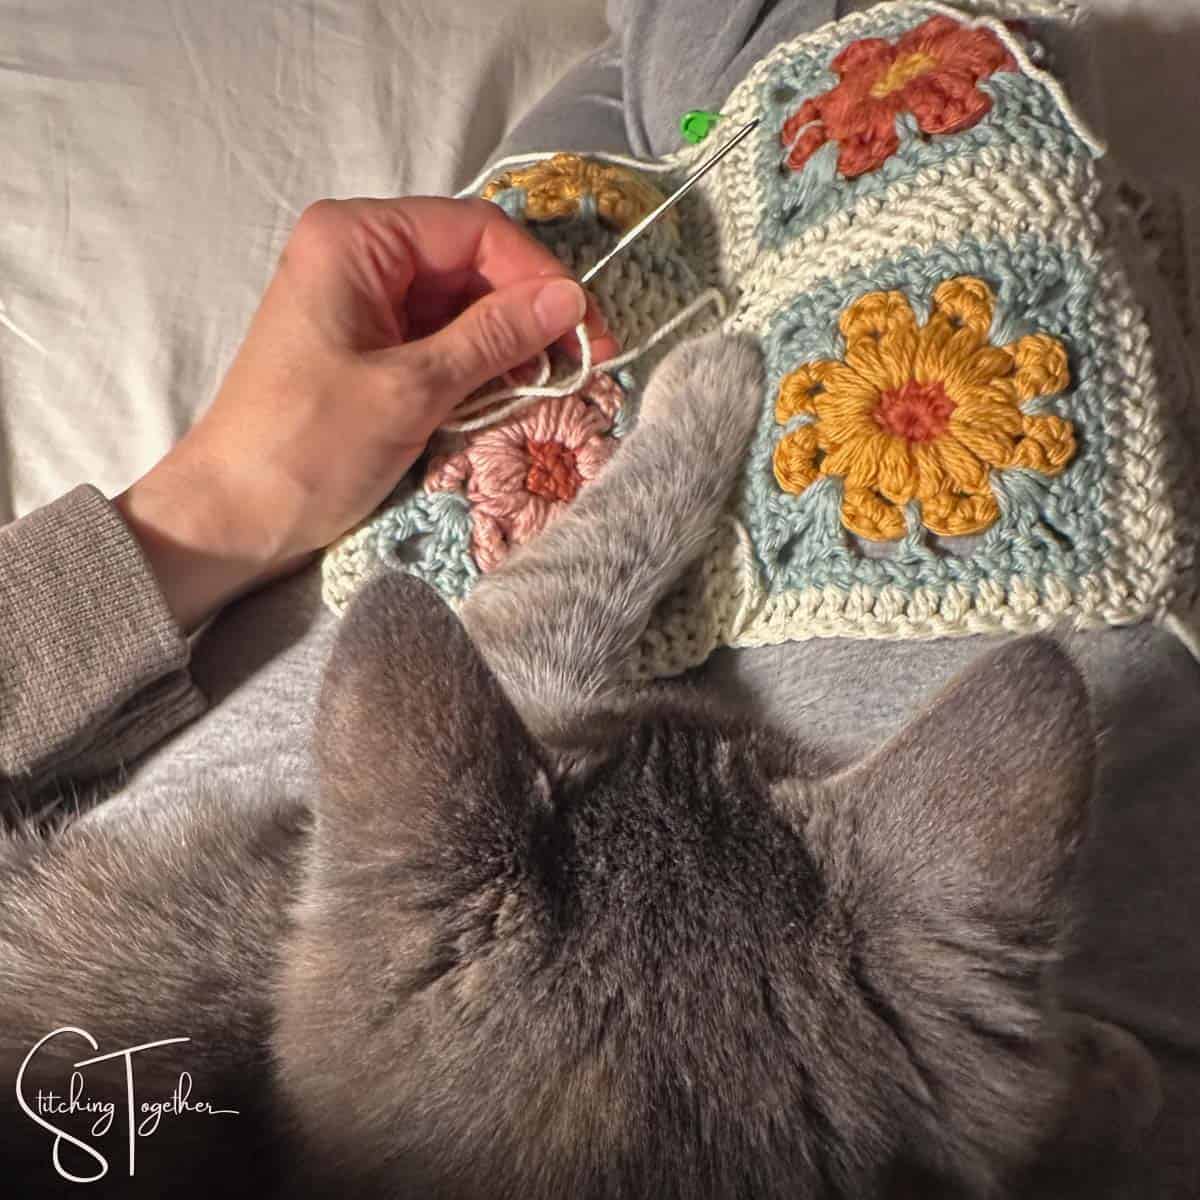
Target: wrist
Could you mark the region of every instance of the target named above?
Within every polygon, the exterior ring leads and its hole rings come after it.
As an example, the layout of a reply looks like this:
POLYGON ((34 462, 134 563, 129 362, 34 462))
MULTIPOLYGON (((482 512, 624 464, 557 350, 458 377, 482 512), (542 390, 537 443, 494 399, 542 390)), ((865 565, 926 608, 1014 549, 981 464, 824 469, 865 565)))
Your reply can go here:
POLYGON ((170 455, 113 501, 143 551, 170 611, 185 634, 192 632, 232 600, 299 565, 307 556, 286 557, 254 536, 255 506, 245 498, 240 500, 216 471, 194 472, 170 455))

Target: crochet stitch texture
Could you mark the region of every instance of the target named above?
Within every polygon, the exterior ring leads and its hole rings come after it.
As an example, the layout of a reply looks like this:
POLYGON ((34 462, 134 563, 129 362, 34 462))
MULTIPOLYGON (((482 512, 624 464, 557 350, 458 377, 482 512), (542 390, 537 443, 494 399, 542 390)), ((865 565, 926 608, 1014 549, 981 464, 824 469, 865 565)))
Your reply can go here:
MULTIPOLYGON (((641 646, 640 675, 668 675, 703 661, 716 645, 755 645, 816 636, 923 637, 1123 624, 1160 617, 1193 586, 1195 493, 1187 444, 1192 385, 1187 369, 1152 342, 1149 323, 1132 285, 1113 188, 1098 168, 1099 149, 1050 76, 1033 64, 1037 46, 1002 23, 918 1, 881 5, 775 48, 720 105, 730 128, 761 115, 762 126, 681 204, 678 224, 654 229, 596 279, 597 298, 623 344, 636 345, 711 285, 732 298, 726 327, 761 340, 769 377, 744 473, 716 548, 665 601, 641 646)), ((376 516, 327 554, 325 599, 339 611, 366 576, 384 564, 419 573, 453 601, 574 497, 632 423, 648 360, 612 378, 600 371, 577 397, 543 403, 447 447, 376 516), (502 461, 487 461, 485 435, 502 461)), ((565 155, 502 174, 485 191, 579 271, 597 258, 705 154, 688 146, 654 177, 565 155)), ((1157 340, 1183 339, 1167 304, 1154 308, 1157 340)))

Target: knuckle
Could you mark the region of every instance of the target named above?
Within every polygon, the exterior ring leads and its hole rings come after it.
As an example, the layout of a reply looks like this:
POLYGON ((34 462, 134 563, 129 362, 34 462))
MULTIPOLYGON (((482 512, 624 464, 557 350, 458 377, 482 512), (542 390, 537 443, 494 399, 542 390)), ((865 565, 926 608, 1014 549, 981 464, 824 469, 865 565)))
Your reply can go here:
POLYGON ((474 210, 485 224, 507 219, 506 213, 494 202, 480 197, 470 197, 460 201, 467 207, 474 210))
POLYGON ((321 199, 307 206, 296 223, 289 241, 289 251, 318 252, 326 248, 337 235, 343 224, 343 202, 331 199, 321 199))
POLYGON ((302 213, 297 224, 297 230, 310 231, 323 231, 332 224, 339 221, 343 202, 329 198, 323 198, 308 205, 302 213))

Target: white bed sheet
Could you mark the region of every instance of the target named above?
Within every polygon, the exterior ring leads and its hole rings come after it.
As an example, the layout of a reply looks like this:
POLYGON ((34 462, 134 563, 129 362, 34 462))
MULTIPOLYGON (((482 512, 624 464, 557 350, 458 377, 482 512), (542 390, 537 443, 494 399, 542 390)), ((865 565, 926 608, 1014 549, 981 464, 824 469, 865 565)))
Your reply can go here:
POLYGON ((451 191, 479 169, 507 129, 570 64, 606 36, 603 0, 104 0, 0 0, 0 524, 86 480, 113 494, 153 463, 189 425, 219 384, 295 218, 307 203, 321 197, 451 191))
MULTIPOLYGON (((568 66, 607 36, 602 0, 26 0, 0 2, 0 524, 46 502, 84 480, 113 495, 149 466, 182 434, 218 386, 297 214, 317 197, 450 191, 476 173, 505 132, 568 66)), ((1110 88, 1097 105, 1117 156, 1142 175, 1164 174, 1200 193, 1200 0, 1083 0, 1099 19, 1095 53, 1110 88)))

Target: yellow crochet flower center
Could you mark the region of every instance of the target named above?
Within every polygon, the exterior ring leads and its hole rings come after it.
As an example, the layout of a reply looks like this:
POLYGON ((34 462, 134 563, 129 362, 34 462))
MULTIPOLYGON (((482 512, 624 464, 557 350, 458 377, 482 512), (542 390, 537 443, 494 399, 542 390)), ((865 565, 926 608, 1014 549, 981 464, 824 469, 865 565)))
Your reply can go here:
MULTIPOLYGON (((507 172, 488 183, 481 194, 491 200, 501 191, 519 187, 527 192, 525 214, 531 220, 554 220, 575 215, 584 196, 593 195, 600 218, 624 233, 663 201, 665 195, 633 170, 597 162, 575 154, 559 154, 547 160, 507 172)), ((678 216, 672 209, 664 218, 667 228, 676 231, 678 216)))
POLYGON ((870 89, 870 96, 880 99, 902 88, 909 82, 939 65, 939 60, 930 54, 917 52, 897 59, 870 89))
POLYGON ((988 479, 992 470, 1023 468, 1051 476, 1060 473, 1076 454, 1073 424, 1057 415, 1026 414, 1021 406, 1030 400, 1061 393, 1070 383, 1066 351, 1059 340, 1039 332, 999 348, 988 343, 996 299, 983 279, 962 277, 946 280, 935 290, 929 322, 919 328, 907 298, 900 291, 867 293, 843 312, 838 325, 847 345, 844 360, 807 362, 782 379, 775 416, 780 424, 804 414, 814 419, 782 437, 774 452, 774 472, 781 489, 798 495, 824 476, 843 480, 842 521, 854 534, 876 542, 899 539, 907 530, 901 506, 918 500, 923 525, 936 534, 951 536, 981 533, 1001 515, 988 479))

